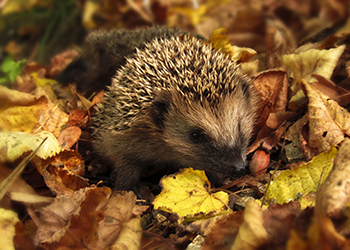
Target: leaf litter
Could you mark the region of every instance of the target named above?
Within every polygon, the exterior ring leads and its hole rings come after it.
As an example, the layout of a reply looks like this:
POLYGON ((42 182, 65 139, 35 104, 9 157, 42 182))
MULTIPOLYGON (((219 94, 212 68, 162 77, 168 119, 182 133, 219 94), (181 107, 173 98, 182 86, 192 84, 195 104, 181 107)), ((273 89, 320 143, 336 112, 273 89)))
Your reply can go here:
MULTIPOLYGON (((130 27, 160 22, 204 35, 214 47, 240 63, 242 70, 253 77, 253 82, 260 97, 258 119, 253 140, 249 148, 250 171, 254 176, 246 176, 213 190, 204 173, 198 174, 192 169, 162 179, 162 191, 155 186, 140 189, 143 200, 137 200, 133 192, 115 192, 104 186, 109 184, 104 167, 95 163, 90 151, 83 147, 91 140, 90 127, 95 104, 101 101, 103 91, 90 98, 77 93, 73 86, 62 88, 52 79, 79 54, 73 50, 67 50, 51 59, 50 67, 28 60, 21 74, 19 70, 24 61, 12 60, 13 69, 6 68, 5 77, 16 82, 13 90, 0 86, 0 126, 3 139, 0 148, 1 168, 8 169, 8 165, 17 164, 33 150, 44 133, 50 137, 46 153, 37 153, 23 173, 8 190, 1 202, 5 213, 11 215, 6 223, 13 232, 5 237, 11 249, 52 249, 72 247, 76 249, 117 249, 124 247, 131 249, 183 249, 191 242, 201 242, 202 249, 348 249, 349 214, 347 205, 349 200, 347 173, 349 140, 349 47, 346 42, 350 35, 346 3, 323 1, 316 9, 308 2, 291 1, 283 3, 269 4, 259 1, 245 3, 241 1, 200 2, 195 12, 192 4, 154 1, 149 9, 135 1, 128 1, 117 5, 107 0, 104 5, 85 3, 82 25, 86 27, 130 27), (24 216, 17 209, 18 216, 11 211, 13 201, 20 202, 28 213, 24 216), (311 27, 323 28, 325 23, 333 25, 314 36, 310 35, 311 27), (139 16, 138 23, 126 23, 130 14, 139 16), (268 182, 272 183, 266 191, 268 204, 260 204, 268 182), (37 187, 46 187, 45 192, 37 187), (221 26, 226 29, 214 29, 221 26)), ((13 39, 5 49, 17 57, 21 47, 13 39)), ((16 12, 17 1, 12 1, 4 13, 16 12)), ((9 171, 1 171, 1 181, 7 177, 9 171)))

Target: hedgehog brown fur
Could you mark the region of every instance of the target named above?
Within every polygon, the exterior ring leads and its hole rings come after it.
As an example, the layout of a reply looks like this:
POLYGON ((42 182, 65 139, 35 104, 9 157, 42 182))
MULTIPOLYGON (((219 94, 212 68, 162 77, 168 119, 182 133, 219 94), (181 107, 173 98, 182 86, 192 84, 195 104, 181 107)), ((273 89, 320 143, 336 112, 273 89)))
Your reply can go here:
POLYGON ((146 43, 150 42, 156 38, 164 38, 166 39, 175 36, 180 36, 186 34, 174 28, 160 27, 152 27, 148 28, 139 28, 132 30, 126 30, 126 29, 106 31, 102 30, 94 31, 89 34, 86 39, 84 48, 81 54, 66 67, 66 69, 57 76, 57 81, 64 84, 73 83, 77 83, 77 89, 81 92, 102 90, 105 86, 110 85, 112 76, 113 76, 118 68, 125 64, 126 60, 126 57, 130 57, 136 52, 136 48, 143 49, 146 43))
POLYGON ((94 121, 95 130, 94 135, 96 139, 93 143, 95 151, 101 156, 113 163, 116 173, 115 188, 120 189, 133 189, 140 179, 140 173, 148 167, 166 168, 171 167, 177 168, 188 167, 205 170, 209 173, 221 173, 230 176, 239 176, 245 173, 246 151, 251 135, 254 122, 256 95, 247 77, 242 74, 238 66, 226 56, 200 40, 189 36, 179 38, 157 39, 146 45, 145 50, 138 50, 134 58, 128 59, 126 64, 117 73, 113 80, 109 91, 105 93, 103 104, 98 107, 98 111, 94 121))

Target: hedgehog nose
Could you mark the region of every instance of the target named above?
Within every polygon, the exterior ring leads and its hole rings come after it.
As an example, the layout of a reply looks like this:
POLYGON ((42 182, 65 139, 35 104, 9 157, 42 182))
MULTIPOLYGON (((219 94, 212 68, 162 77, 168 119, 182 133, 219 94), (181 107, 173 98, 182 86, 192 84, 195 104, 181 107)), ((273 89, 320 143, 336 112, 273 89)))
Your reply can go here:
POLYGON ((244 162, 242 161, 243 162, 236 163, 233 168, 233 176, 236 177, 240 177, 245 175, 246 171, 246 167, 244 162))

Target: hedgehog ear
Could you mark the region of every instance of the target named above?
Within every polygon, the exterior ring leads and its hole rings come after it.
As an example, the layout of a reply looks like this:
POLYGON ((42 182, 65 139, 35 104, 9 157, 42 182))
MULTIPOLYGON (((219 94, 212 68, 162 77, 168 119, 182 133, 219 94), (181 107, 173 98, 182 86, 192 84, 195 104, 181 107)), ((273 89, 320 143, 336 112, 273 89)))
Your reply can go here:
POLYGON ((155 123, 159 128, 163 128, 164 126, 165 118, 167 113, 168 113, 170 105, 170 102, 168 98, 165 98, 164 96, 161 98, 156 98, 152 103, 152 108, 151 110, 153 119, 155 123))

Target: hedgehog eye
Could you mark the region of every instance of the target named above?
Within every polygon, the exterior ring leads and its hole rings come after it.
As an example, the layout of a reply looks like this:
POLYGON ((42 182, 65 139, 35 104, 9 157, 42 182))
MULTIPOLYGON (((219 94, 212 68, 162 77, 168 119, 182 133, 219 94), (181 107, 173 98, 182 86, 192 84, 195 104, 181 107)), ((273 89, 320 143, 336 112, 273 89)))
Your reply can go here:
POLYGON ((195 143, 200 143, 205 141, 206 139, 206 137, 203 131, 199 130, 193 130, 190 135, 191 140, 195 143))

